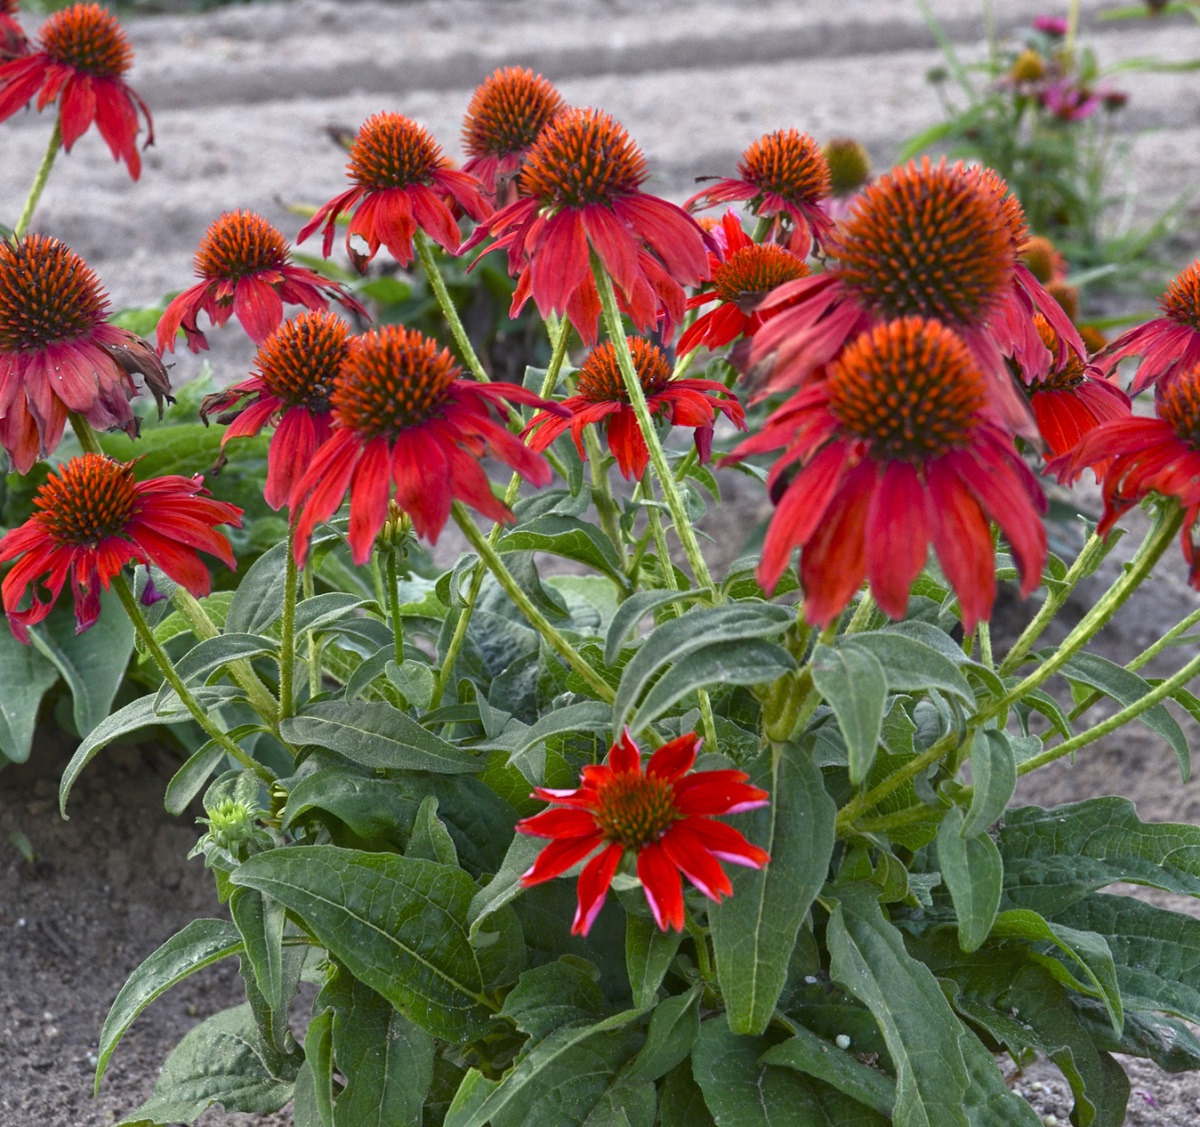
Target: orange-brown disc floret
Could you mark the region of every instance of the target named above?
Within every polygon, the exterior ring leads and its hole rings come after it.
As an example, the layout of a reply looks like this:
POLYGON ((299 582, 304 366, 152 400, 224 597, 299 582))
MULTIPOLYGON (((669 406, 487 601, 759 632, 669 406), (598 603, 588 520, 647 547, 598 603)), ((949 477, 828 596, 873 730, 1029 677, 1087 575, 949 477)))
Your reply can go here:
POLYGON ((1026 240, 1020 251, 1020 257, 1037 281, 1045 285, 1064 277, 1067 271, 1066 262, 1063 256, 1050 239, 1043 236, 1032 236, 1026 240))
POLYGON ((828 161, 814 138, 793 128, 767 134, 747 147, 740 158, 738 167, 741 178, 766 193, 774 194, 791 203, 814 203, 828 196, 831 189, 831 176, 828 161))
MULTIPOLYGON (((620 402, 629 403, 628 394, 618 363, 613 342, 607 341, 592 350, 577 374, 577 389, 580 396, 594 403, 620 402)), ((643 338, 627 337, 636 372, 646 397, 659 393, 670 381, 672 368, 663 351, 643 338)))
POLYGON ((1200 450, 1200 365, 1187 372, 1182 372, 1158 386, 1156 408, 1159 417, 1169 424, 1181 440, 1187 443, 1195 450, 1200 450))
POLYGON ((795 254, 775 244, 755 244, 736 251, 713 272, 713 285, 721 301, 736 303, 748 295, 763 295, 783 283, 806 276, 809 272, 807 265, 795 254))
POLYGON ((1084 379, 1086 368, 1085 362, 1074 349, 1068 347, 1065 351, 1067 359, 1060 366, 1057 362, 1059 351, 1059 337, 1046 318, 1038 312, 1034 317, 1034 324, 1042 341, 1055 358, 1046 377, 1031 386, 1027 387, 1027 391, 1032 392, 1038 390, 1064 390, 1078 386, 1084 379))
POLYGON ((104 455, 86 453, 62 465, 56 474, 50 475, 35 496, 34 503, 38 522, 58 544, 91 547, 124 531, 135 513, 138 502, 132 463, 120 463, 104 455))
POLYGON ((1200 332, 1200 259, 1187 267, 1174 278, 1160 301, 1160 306, 1168 318, 1200 332))
POLYGON ((56 239, 39 235, 31 235, 16 243, 0 242, 0 352, 37 351, 51 344, 87 337, 107 315, 108 304, 98 277, 77 254, 56 239))
POLYGON ((117 78, 129 71, 133 60, 133 50, 116 17, 96 3, 80 3, 61 10, 50 17, 40 29, 39 38, 43 49, 54 61, 99 78, 117 78))
POLYGON ((247 210, 224 213, 210 226, 199 245, 195 257, 195 271, 201 278, 237 280, 265 271, 278 270, 289 264, 289 253, 287 243, 280 231, 261 216, 247 210))
POLYGON ((645 158, 626 130, 607 113, 589 108, 571 108, 560 113, 544 128, 529 153, 520 174, 521 194, 537 198, 550 207, 581 207, 591 204, 605 204, 614 198, 635 192, 648 174, 645 158))
POLYGON ((352 180, 361 187, 376 190, 405 187, 428 182, 432 173, 445 165, 446 161, 440 147, 424 127, 410 118, 395 112, 381 112, 373 115, 362 125, 351 148, 348 163, 348 172, 352 180))
POLYGON ((563 99, 553 85, 542 76, 522 67, 505 67, 494 72, 475 90, 466 113, 463 129, 463 146, 468 155, 478 157, 491 155, 503 156, 522 152, 535 142, 543 127, 564 108, 563 99))
POLYGON ((949 328, 915 316, 876 326, 855 339, 831 366, 828 382, 829 408, 847 431, 867 443, 872 457, 880 461, 906 461, 921 464, 968 444, 987 399, 987 386, 965 346, 949 328))
POLYGON ((330 411, 330 397, 336 373, 345 357, 351 332, 345 321, 331 313, 306 311, 282 324, 261 348, 257 358, 258 374, 269 392, 288 406, 304 407, 318 415, 330 411))
POLYGON ((379 437, 393 438, 401 431, 418 425, 438 412, 448 398, 451 384, 461 373, 448 350, 419 332, 396 325, 386 325, 378 330, 352 339, 331 397, 332 405, 341 424, 367 439, 379 437))
POLYGON ((863 190, 852 213, 829 247, 837 260, 831 271, 877 316, 891 318, 912 315, 933 318, 949 325, 977 329, 995 311, 1012 284, 1016 250, 996 196, 959 166, 931 165, 927 160, 894 170, 863 190))
POLYGON ((607 841, 619 843, 628 849, 638 849, 659 839, 681 815, 677 809, 673 785, 668 779, 638 772, 613 772, 596 790, 595 822, 607 841))

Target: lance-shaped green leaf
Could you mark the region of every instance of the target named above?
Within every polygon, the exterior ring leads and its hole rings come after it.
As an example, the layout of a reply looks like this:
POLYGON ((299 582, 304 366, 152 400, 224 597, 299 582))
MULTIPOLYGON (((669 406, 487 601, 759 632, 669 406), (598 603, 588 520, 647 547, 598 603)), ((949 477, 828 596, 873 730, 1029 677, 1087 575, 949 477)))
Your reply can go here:
MULTIPOLYGON (((214 770, 223 763, 227 752, 216 740, 210 740, 201 746, 176 772, 168 783, 164 793, 164 808, 170 813, 177 816, 183 813, 191 802, 205 785, 214 770)), ((236 744, 256 733, 271 731, 263 724, 245 724, 230 729, 227 734, 236 744)))
POLYGON ((629 913, 626 918, 626 935, 625 940, 626 966, 635 1004, 644 1007, 652 1005, 662 982, 674 958, 682 939, 682 932, 660 930, 651 920, 629 913))
POLYGON ((259 989, 269 1010, 277 1012, 283 1008, 283 935, 286 914, 282 905, 256 891, 246 888, 234 890, 229 902, 231 914, 240 934, 259 989))
POLYGON ((326 630, 335 627, 344 620, 357 618, 356 612, 364 607, 375 605, 373 601, 361 598, 349 593, 336 591, 322 593, 298 602, 295 611, 295 634, 297 638, 311 631, 326 630))
POLYGON ((966 1033, 928 967, 910 956, 898 931, 884 916, 876 898, 878 891, 872 885, 856 884, 835 887, 837 902, 827 928, 831 978, 868 1007, 880 1027, 897 1070, 895 1121, 905 1127, 970 1127, 962 1105, 969 1080, 960 1040, 966 1033))
POLYGON ((298 1074, 294 1091, 294 1127, 334 1127, 333 1112, 333 1069, 332 1036, 333 1010, 325 1007, 319 994, 313 1006, 313 1014, 305 1032, 304 1044, 305 1060, 298 1074))
POLYGON ((104 1022, 99 1038, 95 1085, 97 1092, 109 1060, 123 1035, 138 1015, 152 1002, 173 986, 196 971, 243 950, 241 937, 235 926, 227 921, 214 919, 195 919, 161 945, 132 972, 115 999, 104 1022))
POLYGON ((257 889, 283 903, 326 948, 358 978, 436 1037, 459 1042, 481 1035, 495 1009, 487 994, 499 970, 509 965, 508 932, 500 930, 491 946, 475 947, 468 940, 466 918, 475 887, 464 871, 427 861, 327 846, 299 846, 254 856, 231 874, 232 883, 257 889))
POLYGON ((814 651, 811 666, 814 685, 833 711, 847 745, 850 780, 857 786, 870 773, 880 741, 888 687, 883 665, 869 650, 847 646, 837 649, 819 644, 814 651))
POLYGON ((993 824, 1003 815, 1016 788, 1016 759, 1012 745, 1006 733, 992 729, 981 729, 976 732, 970 753, 973 793, 961 831, 964 837, 975 837, 993 824))
MULTIPOLYGON (((255 635, 226 633, 197 642, 176 664, 176 671, 185 683, 203 680, 232 662, 246 660, 265 655, 276 655, 279 643, 255 635)), ((161 708, 164 702, 174 692, 165 682, 158 692, 157 707, 161 708)))
POLYGON ((383 702, 330 700, 307 704, 299 715, 280 721, 281 736, 292 745, 314 745, 327 748, 362 766, 392 770, 422 770, 444 774, 476 773, 484 769, 487 761, 439 738, 403 712, 383 702))
POLYGON ((861 1062, 852 1054, 803 1027, 798 1027, 792 1037, 765 1052, 760 1059, 762 1064, 792 1069, 802 1074, 815 1077, 885 1116, 891 1116, 895 1100, 895 1082, 890 1076, 861 1062))
POLYGON ((948 889, 958 918, 959 943, 965 952, 972 952, 979 948, 990 932, 1000 905, 1003 877, 1003 863, 994 841, 985 832, 969 838, 962 834, 964 818, 962 809, 954 805, 946 814, 939 828, 937 843, 938 863, 942 878, 948 889))
POLYGON ((226 616, 225 627, 226 632, 261 635, 281 617, 288 545, 282 542, 265 551, 251 566, 240 580, 226 616))
POLYGON ((553 554, 584 563, 607 576, 623 590, 629 590, 630 583, 622 568, 620 558, 611 540, 601 529, 576 517, 560 513, 548 513, 533 518, 502 537, 496 544, 496 550, 502 553, 517 551, 538 551, 553 554))
POLYGON ((605 663, 611 665, 615 663, 621 649, 640 620, 646 615, 664 605, 697 598, 705 592, 697 590, 653 590, 636 592, 621 603, 614 614, 605 639, 605 663))
POLYGON ((624 1082, 631 1085, 656 1081, 689 1056, 700 1028, 699 1008, 703 989, 700 985, 691 988, 686 994, 673 995, 660 1002, 651 1015, 645 1043, 624 1077, 624 1082))
POLYGON ((472 899, 468 914, 472 939, 487 918, 507 905, 521 893, 520 877, 531 867, 545 843, 541 840, 522 833, 516 833, 513 837, 508 850, 500 867, 491 881, 477 892, 472 899))
POLYGON ((947 635, 926 623, 903 623, 883 630, 852 635, 841 640, 839 650, 857 650, 871 653, 883 668, 889 692, 925 692, 935 689, 969 703, 973 703, 974 695, 959 666, 965 657, 947 635))
POLYGON ((534 1042, 538 1042, 565 1025, 585 1025, 598 1019, 603 1010, 603 998, 598 982, 598 972, 594 965, 573 955, 565 955, 554 961, 525 971, 505 999, 501 1013, 534 1042))
POLYGON ((0 683, 5 687, 0 696, 0 755, 16 764, 28 760, 39 709, 44 693, 58 680, 58 673, 53 664, 32 647, 19 642, 5 623, 0 625, 0 683))
POLYGON ((740 868, 730 872, 734 893, 709 911, 719 982, 724 996, 730 1028, 739 1033, 760 1033, 767 1027, 785 983, 789 960, 804 918, 826 878, 834 841, 835 806, 825 789, 822 774, 813 761, 808 744, 783 746, 773 757, 762 756, 751 769, 752 780, 770 793, 769 806, 737 815, 730 819, 750 840, 768 851, 772 858, 763 870, 740 868))

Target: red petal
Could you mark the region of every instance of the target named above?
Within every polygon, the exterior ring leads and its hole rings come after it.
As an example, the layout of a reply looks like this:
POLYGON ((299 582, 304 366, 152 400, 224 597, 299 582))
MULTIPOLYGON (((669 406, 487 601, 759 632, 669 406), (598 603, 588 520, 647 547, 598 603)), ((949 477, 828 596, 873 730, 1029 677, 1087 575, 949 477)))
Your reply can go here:
POLYGON ((672 782, 684 775, 693 765, 702 742, 697 733, 692 732, 665 743, 652 754, 645 774, 672 782))
POLYGON ((623 846, 614 842, 584 867, 578 882, 578 904, 572 927, 572 934, 586 935, 603 905, 606 894, 623 855, 623 846))
POLYGON ((660 930, 665 931, 669 929, 682 931, 684 923, 684 908, 682 892, 682 884, 678 870, 659 843, 649 843, 638 852, 637 869, 651 911, 660 930))
POLYGON ((528 887, 556 877, 570 868, 589 854, 603 839, 601 834, 597 833, 591 838, 572 838, 551 841, 539 854, 533 865, 521 878, 521 885, 528 887))

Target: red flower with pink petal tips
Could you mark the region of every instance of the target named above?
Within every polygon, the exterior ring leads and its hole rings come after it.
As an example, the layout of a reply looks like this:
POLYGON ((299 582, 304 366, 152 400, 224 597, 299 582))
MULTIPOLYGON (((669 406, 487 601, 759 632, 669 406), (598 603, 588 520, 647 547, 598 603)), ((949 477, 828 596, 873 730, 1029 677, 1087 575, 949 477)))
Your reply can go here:
POLYGON ((351 331, 344 321, 332 313, 307 311, 283 323, 261 346, 254 362, 258 370, 250 379, 208 396, 201 403, 200 414, 205 423, 214 413, 229 424, 221 442, 223 448, 230 438, 255 435, 267 424, 275 427, 268 449, 268 469, 264 492, 265 501, 275 510, 289 503, 293 488, 312 461, 316 451, 332 434, 332 406, 330 396, 341 365, 348 353, 351 331))
POLYGON ((740 832, 713 818, 767 806, 768 793, 747 783, 748 775, 735 769, 691 772, 701 741, 694 731, 663 744, 651 757, 643 773, 640 750, 626 729, 611 749, 606 764, 583 767, 581 786, 574 790, 535 789, 532 796, 557 806, 518 822, 517 831, 551 840, 520 880, 527 887, 552 879, 601 848, 580 874, 573 934, 586 935, 603 905, 610 883, 625 856, 633 857, 650 908, 660 930, 683 930, 685 915, 680 873, 715 903, 733 892, 720 861, 761 869, 770 859, 765 851, 747 841, 740 832))
POLYGON ((808 621, 825 628, 847 605, 866 579, 879 606, 894 619, 904 617, 912 584, 925 564, 931 542, 945 575, 957 595, 967 631, 989 615, 995 596, 994 558, 990 522, 995 520, 1010 542, 1026 595, 1039 584, 1048 549, 1040 514, 1047 506, 1036 479, 1015 451, 1010 436, 989 412, 987 383, 964 344, 948 329, 934 321, 912 316, 880 325, 859 336, 829 367, 827 378, 810 384, 776 411, 758 434, 741 443, 730 459, 781 448, 785 451, 769 474, 768 486, 783 491, 766 536, 757 579, 766 590, 773 590, 795 547, 802 548, 799 571, 808 621))
POLYGON ((744 151, 738 163, 739 178, 722 179, 692 196, 684 205, 689 211, 725 203, 750 201, 750 210, 760 217, 772 219, 771 238, 787 247, 802 259, 808 256, 814 244, 822 246, 834 226, 822 205, 831 192, 831 175, 828 162, 821 148, 813 138, 793 128, 767 133, 744 151))
POLYGON ((461 237, 456 218, 447 201, 452 201, 478 223, 490 217, 492 208, 480 193, 481 184, 475 176, 451 168, 439 145, 420 124, 396 112, 380 112, 369 118, 360 128, 351 149, 346 173, 355 186, 322 206, 300 230, 296 242, 302 243, 323 224, 322 254, 327 258, 331 253, 336 222, 342 213, 353 211, 346 236, 346 249, 352 263, 361 273, 383 245, 402 267, 413 262, 413 237, 419 228, 450 253, 459 253, 461 237))
POLYGON ((76 412, 98 431, 121 427, 133 436, 138 428, 129 401, 138 391, 132 377, 140 374, 160 405, 170 398, 167 371, 149 344, 131 332, 108 323, 109 301, 96 274, 68 246, 52 238, 32 234, 16 242, 0 242, 0 442, 19 473, 27 473, 39 456, 52 452, 60 441, 70 412, 76 412))
POLYGON ((139 112, 145 117, 147 129, 146 147, 153 143, 153 123, 145 103, 123 80, 132 63, 133 51, 117 19, 97 3, 77 3, 50 15, 37 34, 39 48, 0 63, 0 121, 6 120, 30 101, 36 93, 39 111, 57 99, 63 146, 67 151, 94 122, 116 160, 124 160, 133 179, 138 179, 142 165, 135 141, 139 130, 139 112))
MULTIPOLYGON (((569 429, 581 459, 587 459, 581 434, 585 425, 603 424, 611 451, 624 478, 640 481, 649 461, 649 451, 629 399, 612 344, 606 341, 590 353, 577 374, 578 393, 558 403, 558 412, 543 411, 534 416, 523 433, 531 450, 542 452, 569 429)), ((695 446, 701 462, 707 462, 711 453, 713 425, 719 411, 740 429, 745 429, 744 409, 721 382, 703 379, 671 379, 672 367, 661 349, 642 338, 626 338, 650 413, 664 417, 673 425, 695 427, 695 446)))
POLYGON ((232 568, 237 565, 228 539, 215 529, 223 524, 241 527, 242 509, 210 498, 202 487, 202 479, 171 476, 135 482, 132 463, 120 463, 104 455, 85 453, 56 468, 34 496, 35 515, 0 539, 0 562, 19 558, 0 586, 4 608, 15 637, 28 644, 28 627, 46 619, 69 578, 74 596, 77 633, 92 626, 100 614, 100 595, 127 563, 153 564, 197 597, 210 593, 212 577, 197 552, 211 554, 232 568), (32 601, 28 609, 19 609, 27 593, 32 601))
POLYGON ((178 331, 183 330, 188 348, 195 353, 208 348, 207 340, 198 326, 198 314, 205 313, 213 327, 221 327, 234 315, 255 344, 262 345, 283 321, 285 303, 302 305, 311 310, 327 310, 331 298, 357 315, 368 318, 365 308, 343 287, 306 268, 291 265, 289 247, 279 230, 258 214, 245 210, 224 213, 210 225, 197 250, 194 271, 202 280, 171 300, 157 326, 158 351, 174 350, 178 331))
POLYGON ((1164 315, 1125 332, 1110 344, 1094 360, 1105 374, 1111 373, 1123 358, 1139 355, 1141 360, 1131 385, 1131 393, 1135 394, 1152 385, 1170 380, 1176 373, 1193 369, 1200 363, 1200 260, 1196 260, 1178 274, 1158 303, 1164 315))
POLYGON ((519 279, 511 310, 514 317, 532 295, 541 315, 565 314, 588 345, 596 342, 600 303, 591 269, 590 251, 594 251, 612 279, 620 305, 640 331, 649 332, 658 327, 669 337, 683 316, 685 299, 682 287, 695 285, 709 277, 706 236, 696 222, 678 206, 639 190, 648 174, 645 158, 622 126, 601 110, 572 108, 560 112, 546 125, 525 158, 519 177, 519 198, 478 229, 467 245, 476 246, 490 233, 496 240, 488 250, 507 250, 509 273, 519 279))
POLYGON ((350 492, 349 544, 356 565, 368 561, 375 538, 387 519, 391 498, 410 516, 417 534, 435 543, 457 497, 494 521, 511 523, 514 514, 495 497, 479 460, 486 455, 496 457, 539 487, 551 480, 550 466, 491 415, 506 402, 558 409, 521 386, 501 382, 482 384, 463 379, 448 350, 419 332, 395 324, 352 339, 331 396, 334 419, 333 434, 318 450, 291 494, 292 518, 296 525, 295 557, 303 565, 314 526, 333 515, 350 492))

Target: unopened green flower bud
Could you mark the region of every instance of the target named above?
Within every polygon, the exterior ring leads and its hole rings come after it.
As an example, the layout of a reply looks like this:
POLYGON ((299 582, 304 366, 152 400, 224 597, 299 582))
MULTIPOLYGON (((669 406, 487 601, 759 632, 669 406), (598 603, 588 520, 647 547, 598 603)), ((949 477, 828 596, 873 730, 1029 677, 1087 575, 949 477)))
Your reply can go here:
POLYGON ((845 197, 858 190, 870 179, 871 173, 870 157, 862 143, 851 137, 832 137, 823 145, 823 152, 829 165, 831 176, 831 194, 835 197, 845 197))
POLYGON ((411 517, 393 500, 389 500, 388 507, 388 515, 376 539, 377 546, 382 550, 402 547, 412 534, 412 524, 411 517))

